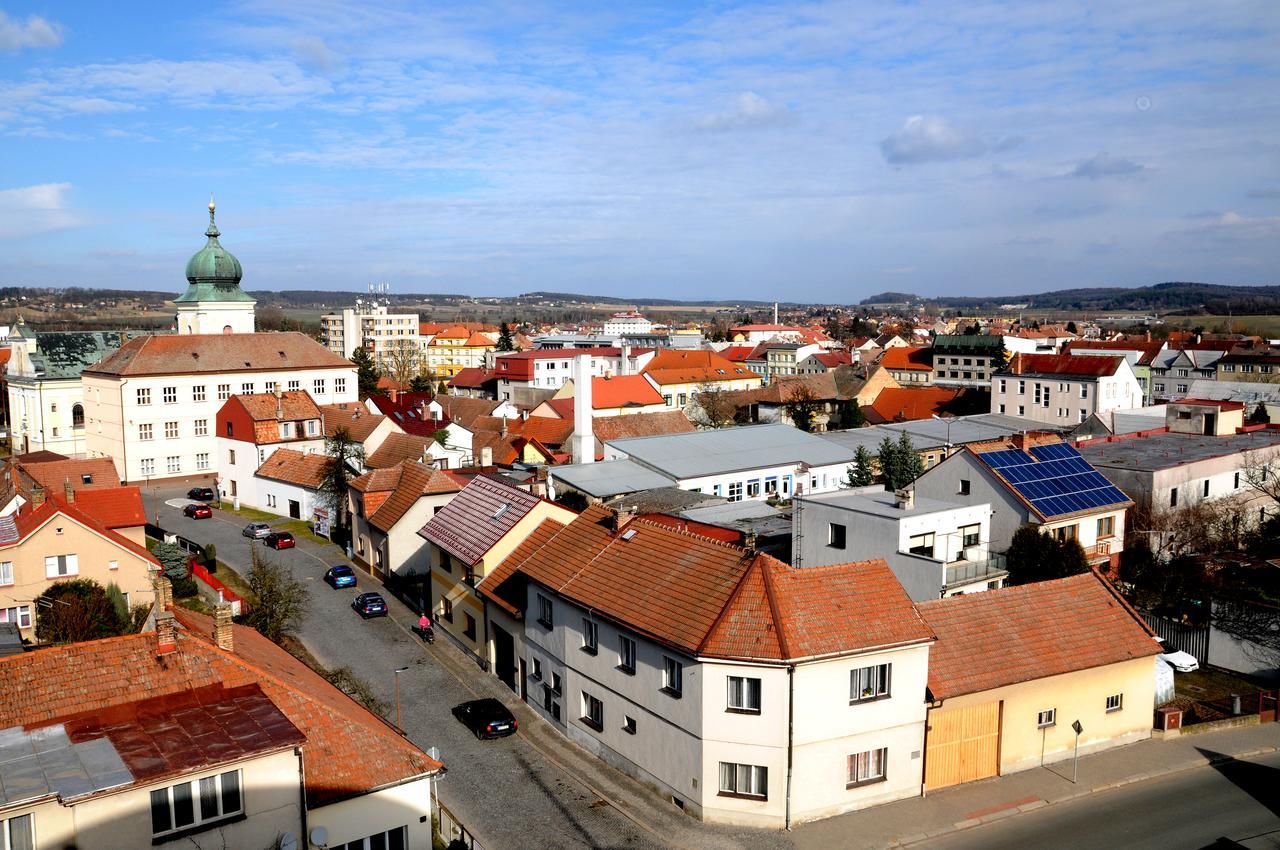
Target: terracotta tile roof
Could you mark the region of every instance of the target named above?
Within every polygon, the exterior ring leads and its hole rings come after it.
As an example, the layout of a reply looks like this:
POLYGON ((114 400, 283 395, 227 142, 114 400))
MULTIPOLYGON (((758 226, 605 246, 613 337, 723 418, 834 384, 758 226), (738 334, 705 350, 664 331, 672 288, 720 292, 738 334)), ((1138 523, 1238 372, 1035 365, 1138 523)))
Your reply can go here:
POLYGON ((308 737, 304 749, 304 768, 308 805, 313 807, 395 783, 438 772, 442 766, 380 719, 376 717, 302 663, 249 627, 233 626, 234 654, 218 650, 212 641, 213 618, 180 607, 173 612, 186 631, 180 634, 180 647, 203 644, 204 651, 222 662, 223 681, 233 685, 238 680, 257 681, 272 701, 308 737))
MULTIPOLYGON (((361 443, 365 442, 368 438, 387 417, 370 413, 365 405, 359 401, 321 406, 324 420, 324 431, 327 436, 333 436, 339 428, 346 428, 352 440, 361 443)), ((394 427, 396 431, 401 430, 398 425, 394 427)))
POLYGON ((484 476, 474 479, 419 531, 420 536, 437 545, 469 565, 475 564, 525 516, 540 502, 539 497, 484 476))
POLYGON ((503 569, 530 578, 558 594, 656 640, 691 654, 743 659, 786 660, 932 640, 932 634, 916 612, 909 597, 882 560, 799 571, 768 556, 662 524, 635 519, 615 531, 612 511, 593 505, 521 561, 503 569))
POLYGON ((780 324, 747 324, 734 327, 730 329, 730 333, 767 332, 787 332, 800 333, 804 330, 799 327, 780 324))
POLYGON ((422 461, 426 448, 434 442, 431 437, 404 433, 390 433, 376 450, 365 457, 365 466, 372 469, 392 467, 409 460, 422 461))
POLYGON ((574 425, 571 419, 561 419, 539 416, 526 419, 504 419, 492 417, 477 417, 472 424, 472 429, 477 435, 481 432, 500 433, 505 425, 507 437, 523 437, 527 439, 535 439, 547 446, 557 448, 567 443, 574 430, 574 425))
POLYGON ((566 525, 551 518, 547 518, 504 559, 477 584, 477 589, 510 613, 519 616, 523 600, 511 593, 512 587, 503 588, 504 583, 513 575, 517 566, 543 547, 566 525))
POLYGON ((1151 365, 1152 361, 1164 348, 1164 343, 1160 341, 1117 341, 1083 340, 1076 339, 1066 343, 1062 350, 1062 354, 1074 354, 1079 351, 1095 350, 1112 352, 1123 351, 1131 351, 1140 353, 1136 365, 1151 365))
POLYGON ((418 462, 406 462, 398 465, 398 480, 387 499, 367 518, 371 525, 385 532, 389 532, 422 496, 456 493, 463 488, 450 477, 439 471, 418 462))
POLYGON ((1067 578, 919 603, 920 612, 939 637, 930 655, 928 680, 933 699, 943 699, 1155 655, 1160 652, 1151 631, 1105 580, 1093 572, 1067 578))
POLYGON ((68 481, 76 491, 94 488, 111 488, 120 486, 120 480, 113 461, 109 458, 91 458, 87 459, 35 462, 18 462, 17 467, 31 479, 32 483, 49 490, 57 490, 61 492, 68 481), (82 478, 88 474, 92 480, 87 483, 82 478))
POLYGON ((54 452, 46 450, 38 450, 36 451, 14 456, 14 460, 25 464, 69 460, 67 456, 54 452))
POLYGON ((1018 353, 1013 356, 1006 373, 1017 375, 1046 375, 1084 377, 1101 377, 1113 375, 1124 361, 1123 357, 1117 356, 1057 354, 1032 354, 1018 353))
POLYGON ((735 345, 723 349, 718 353, 731 362, 742 363, 749 359, 751 354, 755 350, 755 346, 749 345, 735 345))
POLYGON ((453 387, 480 389, 486 384, 497 380, 494 370, 477 367, 467 367, 458 371, 448 382, 448 386, 453 387))
POLYGON ((438 398, 446 417, 457 424, 470 430, 473 422, 477 417, 490 415, 501 403, 495 400, 471 398, 459 396, 446 395, 438 398))
POLYGON ((652 384, 641 375, 592 377, 592 407, 596 410, 645 405, 663 405, 664 401, 661 395, 652 384))
POLYGON ((84 375, 129 376, 312 369, 354 369, 354 364, 302 333, 281 332, 275 333, 187 335, 174 334, 139 337, 126 342, 118 349, 83 371, 84 375))
POLYGON ((597 440, 603 442, 631 437, 652 436, 681 433, 689 433, 698 429, 680 410, 651 412, 627 415, 595 418, 592 423, 593 434, 597 440))
MULTIPOLYGON (((555 418, 569 420, 573 420, 574 402, 574 397, 568 397, 557 399, 548 399, 539 405, 538 408, 545 408, 551 412, 550 418, 555 418)), ((532 411, 530 415, 534 415, 532 411)))
MULTIPOLYGON (((946 413, 962 394, 961 389, 941 387, 890 387, 881 390, 872 404, 863 408, 868 420, 876 424, 889 422, 921 420, 946 413)), ((901 349, 887 349, 892 351, 901 349)))
POLYGON ((255 471, 255 476, 295 485, 312 490, 317 489, 323 481, 330 459, 327 455, 319 453, 305 453, 292 449, 281 448, 274 451, 255 471))
POLYGON ((424 336, 434 336, 447 328, 443 324, 428 322, 419 322, 419 335, 424 336))
POLYGON ((348 481, 348 486, 362 493, 389 492, 394 489, 400 478, 400 471, 398 467, 374 469, 348 481))
POLYGON ((687 350, 665 349, 655 354, 642 372, 660 385, 715 382, 759 378, 758 374, 710 350, 687 350))
POLYGON ((878 364, 889 369, 907 371, 932 371, 932 350, 927 347, 897 347, 884 350, 878 364))
MULTIPOLYGON (((147 549, 106 526, 76 504, 68 504, 60 495, 49 493, 42 505, 36 506, 31 503, 26 504, 12 517, 19 539, 5 542, 4 546, 17 544, 59 514, 65 516, 98 534, 118 547, 126 550, 158 567, 160 563, 147 549)), ((133 486, 121 489, 137 491, 133 486)))
POLYGON ((478 332, 472 332, 463 345, 467 347, 492 347, 496 345, 495 341, 483 334, 478 332))
POLYGON ((95 487, 74 491, 75 506, 106 528, 111 529, 142 526, 146 521, 145 509, 140 489, 135 486, 110 487, 95 487))
POLYGON ((768 385, 748 390, 730 391, 726 393, 726 398, 740 407, 755 403, 780 405, 790 401, 799 387, 806 387, 816 401, 831 401, 840 400, 842 396, 838 387, 834 370, 823 373, 775 377, 768 385))
POLYGON ((282 391, 278 406, 276 396, 271 393, 243 394, 233 395, 229 400, 238 402, 251 419, 258 421, 294 421, 321 418, 321 412, 307 391, 282 391))
POLYGON ((810 355, 810 359, 816 360, 830 369, 843 365, 850 365, 854 362, 850 351, 840 350, 837 351, 828 351, 820 352, 810 355))

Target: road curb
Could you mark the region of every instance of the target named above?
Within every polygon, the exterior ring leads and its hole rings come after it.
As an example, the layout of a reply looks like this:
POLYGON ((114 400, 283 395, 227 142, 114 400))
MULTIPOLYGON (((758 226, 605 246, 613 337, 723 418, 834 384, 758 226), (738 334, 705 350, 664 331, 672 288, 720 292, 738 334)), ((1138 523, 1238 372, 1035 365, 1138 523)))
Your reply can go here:
POLYGON ((941 836, 971 829, 1019 814, 1068 803, 1097 794, 1150 780, 1164 778, 1198 768, 1209 767, 1280 751, 1276 746, 1266 746, 1223 755, 1213 759, 1203 759, 1153 770, 1083 789, 1052 799, 1042 799, 974 818, 970 818, 955 822, 949 827, 944 827, 936 831, 917 833, 892 840, 887 846, 894 848, 914 846, 941 836))

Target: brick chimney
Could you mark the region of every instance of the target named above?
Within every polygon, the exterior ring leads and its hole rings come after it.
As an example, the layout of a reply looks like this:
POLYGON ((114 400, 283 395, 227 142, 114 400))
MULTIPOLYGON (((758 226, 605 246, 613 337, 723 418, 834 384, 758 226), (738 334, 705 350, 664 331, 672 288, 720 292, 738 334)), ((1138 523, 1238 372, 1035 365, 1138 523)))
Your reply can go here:
POLYGON ((914 509, 915 503, 915 497, 914 488, 901 488, 895 491, 895 503, 897 508, 903 510, 910 510, 914 509))
POLYGON ((153 581, 156 608, 157 612, 163 612, 169 610, 173 605, 173 597, 172 584, 168 578, 161 572, 156 572, 153 581))
POLYGON ((214 618, 214 640, 219 649, 229 652, 233 652, 233 636, 232 607, 230 603, 222 602, 215 607, 214 618))
POLYGON ((394 386, 390 388, 388 393, 391 403, 395 404, 398 400, 399 390, 394 386))
POLYGON ((625 506, 616 510, 612 519, 612 525, 614 533, 619 533, 635 518, 637 510, 636 506, 625 507, 625 506))
POLYGON ((45 491, 43 487, 37 486, 31 492, 31 503, 34 508, 38 508, 44 504, 46 497, 45 491))
POLYGON ((156 614, 157 655, 162 656, 176 651, 176 628, 173 614, 167 610, 156 614))
POLYGON ((1014 448, 1026 452, 1030 444, 1029 435, 1025 432, 1019 432, 1011 436, 1011 441, 1014 448))
POLYGON ((69 479, 64 480, 64 498, 68 504, 74 504, 75 500, 75 491, 73 486, 69 479))

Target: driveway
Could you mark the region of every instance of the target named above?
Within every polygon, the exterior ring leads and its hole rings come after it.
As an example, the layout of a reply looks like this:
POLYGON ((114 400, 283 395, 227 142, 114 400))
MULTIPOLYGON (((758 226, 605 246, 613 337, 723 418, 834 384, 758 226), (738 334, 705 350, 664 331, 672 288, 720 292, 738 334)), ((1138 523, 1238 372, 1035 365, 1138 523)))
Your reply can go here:
POLYGON ((259 546, 311 589, 310 609, 297 635, 321 663, 329 667, 349 666, 393 707, 395 668, 409 667, 400 677, 402 726, 407 736, 422 748, 438 747, 448 772, 437 788, 441 801, 472 831, 486 850, 526 847, 788 847, 782 834, 749 830, 737 832, 708 827, 678 812, 675 808, 558 736, 523 705, 515 705, 522 728, 519 734, 500 740, 479 741, 449 714, 452 706, 477 696, 504 692, 509 704, 514 698, 494 677, 481 672, 442 636, 429 647, 407 629, 417 617, 393 596, 384 593, 392 616, 364 621, 349 607, 355 593, 383 588, 358 568, 359 588, 334 590, 321 580, 330 565, 348 562, 337 547, 300 539, 296 549, 275 552, 239 534, 247 520, 217 509, 213 519, 195 520, 181 516, 186 486, 179 491, 159 488, 154 503, 166 530, 202 544, 216 543, 219 559, 247 571, 252 546, 259 546), (632 811, 624 811, 603 800, 594 788, 609 788, 610 796, 624 795, 632 811))

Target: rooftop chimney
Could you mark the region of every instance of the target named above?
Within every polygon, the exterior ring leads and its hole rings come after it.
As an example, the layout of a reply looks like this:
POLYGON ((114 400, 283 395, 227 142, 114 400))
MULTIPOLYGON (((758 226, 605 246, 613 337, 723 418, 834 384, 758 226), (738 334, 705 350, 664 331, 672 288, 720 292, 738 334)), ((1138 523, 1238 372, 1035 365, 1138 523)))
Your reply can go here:
POLYGON ((621 353, 619 374, 625 376, 631 374, 631 367, 630 363, 631 355, 631 347, 629 343, 623 342, 621 346, 621 353))
POLYGON ((153 581, 153 588, 156 608, 157 612, 167 611, 173 604, 172 582, 161 572, 156 572, 153 581))
POLYGON ((1030 444, 1029 435, 1025 432, 1018 432, 1011 436, 1011 441, 1014 448, 1026 452, 1030 444))
POLYGON ((493 452, 492 447, 488 446, 481 447, 480 456, 480 465, 483 469, 493 465, 493 452))
POLYGON ((399 394, 399 390, 394 386, 389 389, 389 396, 390 400, 393 404, 397 402, 399 394))
POLYGON ((163 611, 156 614, 157 655, 162 656, 176 651, 176 630, 173 612, 163 611))
POLYGON ((903 488, 895 491, 895 503, 897 508, 903 510, 914 510, 915 500, 914 488, 903 488))
POLYGON ((591 354, 576 355, 573 377, 574 383, 574 429, 572 439, 572 459, 574 463, 592 463, 595 459, 593 423, 591 354))
POLYGON ((46 496, 44 488, 40 486, 36 486, 31 493, 31 503, 34 508, 38 508, 44 504, 46 496))
POLYGON ((284 417, 282 399, 283 401, 283 394, 280 388, 280 384, 277 382, 274 388, 274 394, 276 406, 275 409, 275 415, 277 421, 283 420, 284 417))
POLYGON ((75 500, 75 490, 69 479, 65 479, 64 482, 64 496, 68 504, 74 504, 75 500))
POLYGON ((233 652, 232 607, 230 603, 222 602, 215 607, 214 615, 214 640, 219 649, 229 652, 233 652))
POLYGON ((612 526, 615 533, 620 532, 635 518, 637 510, 636 505, 619 507, 615 512, 612 519, 612 526))
POLYGON ((749 555, 754 555, 757 550, 757 533, 753 528, 744 532, 743 543, 743 547, 749 555))

